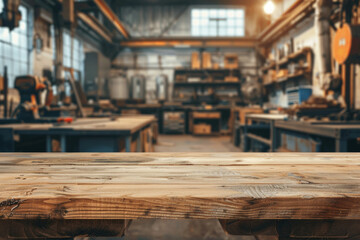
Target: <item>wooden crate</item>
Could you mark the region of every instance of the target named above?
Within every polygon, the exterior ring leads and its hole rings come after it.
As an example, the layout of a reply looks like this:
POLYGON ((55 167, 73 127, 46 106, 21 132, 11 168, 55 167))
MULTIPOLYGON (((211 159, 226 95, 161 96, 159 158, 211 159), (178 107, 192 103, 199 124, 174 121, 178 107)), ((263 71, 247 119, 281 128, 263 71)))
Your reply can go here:
POLYGON ((219 119, 221 117, 221 113, 219 112, 193 112, 193 119, 219 119))
POLYGON ((246 121, 245 123, 246 119, 245 118, 247 114, 259 114, 263 113, 263 109, 259 108, 237 108, 237 109, 239 116, 239 121, 241 125, 245 125, 246 121))
POLYGON ((279 70, 276 76, 278 78, 283 78, 288 76, 288 70, 286 69, 283 69, 279 70))
POLYGON ((207 124, 197 124, 193 126, 193 133, 197 135, 208 135, 212 133, 211 125, 207 124))
POLYGON ((224 67, 227 69, 234 69, 239 68, 239 64, 238 55, 236 54, 226 54, 224 60, 224 67))
POLYGON ((225 77, 225 82, 239 82, 239 78, 238 77, 228 76, 229 77, 225 77))
POLYGON ((207 52, 203 52, 202 55, 202 68, 205 69, 212 69, 212 63, 211 54, 207 52))
POLYGON ((4 79, 1 75, 0 77, 0 90, 1 92, 4 88, 4 79))
POLYGON ((153 146, 152 141, 153 143, 153 136, 151 127, 146 129, 142 131, 143 137, 142 135, 143 145, 143 152, 153 152, 153 146))
POLYGON ((191 58, 191 68, 194 69, 200 69, 201 66, 200 61, 200 57, 198 52, 193 52, 191 58))

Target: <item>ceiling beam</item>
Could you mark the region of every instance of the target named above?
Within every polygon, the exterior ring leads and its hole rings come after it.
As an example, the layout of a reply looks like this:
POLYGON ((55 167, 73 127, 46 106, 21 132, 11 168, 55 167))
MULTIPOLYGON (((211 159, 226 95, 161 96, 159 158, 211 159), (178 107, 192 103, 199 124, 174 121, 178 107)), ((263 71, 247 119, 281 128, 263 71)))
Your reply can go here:
POLYGON ((285 12, 274 22, 270 25, 261 33, 260 33, 258 38, 260 45, 268 45, 280 38, 282 35, 291 29, 300 22, 314 12, 314 8, 313 6, 317 0, 298 0, 285 12))
POLYGON ((103 27, 97 20, 90 16, 84 13, 79 12, 78 14, 77 12, 77 17, 87 25, 98 34, 107 41, 107 42, 112 43, 112 39, 110 34, 109 34, 108 30, 103 28, 103 27))
POLYGON ((136 48, 181 48, 202 48, 213 47, 236 48, 240 47, 249 48, 255 48, 257 43, 255 39, 249 38, 195 38, 191 37, 189 38, 171 38, 149 39, 135 39, 127 41, 123 41, 119 44, 123 47, 136 48))
POLYGON ((124 37, 125 39, 129 39, 130 37, 130 35, 122 23, 117 16, 111 9, 104 0, 93 0, 100 10, 108 19, 116 28, 124 37))

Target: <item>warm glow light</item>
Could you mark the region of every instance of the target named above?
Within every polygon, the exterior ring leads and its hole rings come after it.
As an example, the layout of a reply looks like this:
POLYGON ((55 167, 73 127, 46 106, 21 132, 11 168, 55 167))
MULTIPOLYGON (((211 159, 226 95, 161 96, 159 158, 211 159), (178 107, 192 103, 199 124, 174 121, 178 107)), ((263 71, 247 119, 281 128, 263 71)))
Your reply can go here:
POLYGON ((265 3, 264 8, 264 12, 269 15, 273 13, 275 9, 275 4, 270 0, 269 0, 265 3))

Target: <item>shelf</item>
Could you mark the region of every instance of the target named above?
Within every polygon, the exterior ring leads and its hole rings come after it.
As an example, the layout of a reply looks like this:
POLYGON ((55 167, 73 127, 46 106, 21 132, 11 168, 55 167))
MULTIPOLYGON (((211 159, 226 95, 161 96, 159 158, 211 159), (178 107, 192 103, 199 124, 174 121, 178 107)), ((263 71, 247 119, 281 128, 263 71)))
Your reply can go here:
POLYGON ((310 72, 304 71, 301 72, 293 74, 291 74, 285 77, 277 78, 276 81, 272 81, 274 82, 264 84, 264 86, 270 86, 277 83, 282 83, 286 82, 290 80, 296 79, 302 77, 306 78, 306 75, 309 74, 310 74, 310 72))
POLYGON ((263 73, 264 72, 267 71, 271 69, 274 69, 276 67, 276 63, 274 62, 269 65, 262 68, 263 73))
POLYGON ((175 73, 177 74, 184 73, 202 73, 206 72, 217 73, 222 73, 235 72, 239 72, 239 69, 226 69, 222 68, 224 69, 175 69, 175 73))
POLYGON ((239 82, 175 82, 174 85, 174 87, 207 87, 205 86, 214 87, 238 87, 242 84, 239 82))
POLYGON ((262 143, 266 145, 271 146, 272 144, 270 139, 267 139, 257 135, 250 133, 249 132, 246 136, 246 137, 251 139, 262 143))
POLYGON ((312 49, 308 47, 306 47, 301 50, 291 54, 285 57, 284 57, 277 62, 274 62, 269 65, 270 66, 264 66, 266 67, 262 68, 262 71, 265 72, 271 69, 275 69, 277 65, 278 66, 282 66, 286 65, 292 61, 297 59, 302 56, 307 56, 305 55, 312 51, 312 49))

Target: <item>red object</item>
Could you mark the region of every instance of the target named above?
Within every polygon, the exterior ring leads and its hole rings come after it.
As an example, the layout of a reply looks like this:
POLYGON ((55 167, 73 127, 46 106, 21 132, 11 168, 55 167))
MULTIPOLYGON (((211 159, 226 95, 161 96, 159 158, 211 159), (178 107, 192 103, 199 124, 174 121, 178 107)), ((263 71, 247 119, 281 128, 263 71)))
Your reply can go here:
POLYGON ((67 118, 58 118, 57 121, 59 123, 68 123, 69 124, 73 122, 73 118, 69 117, 65 117, 67 118))

